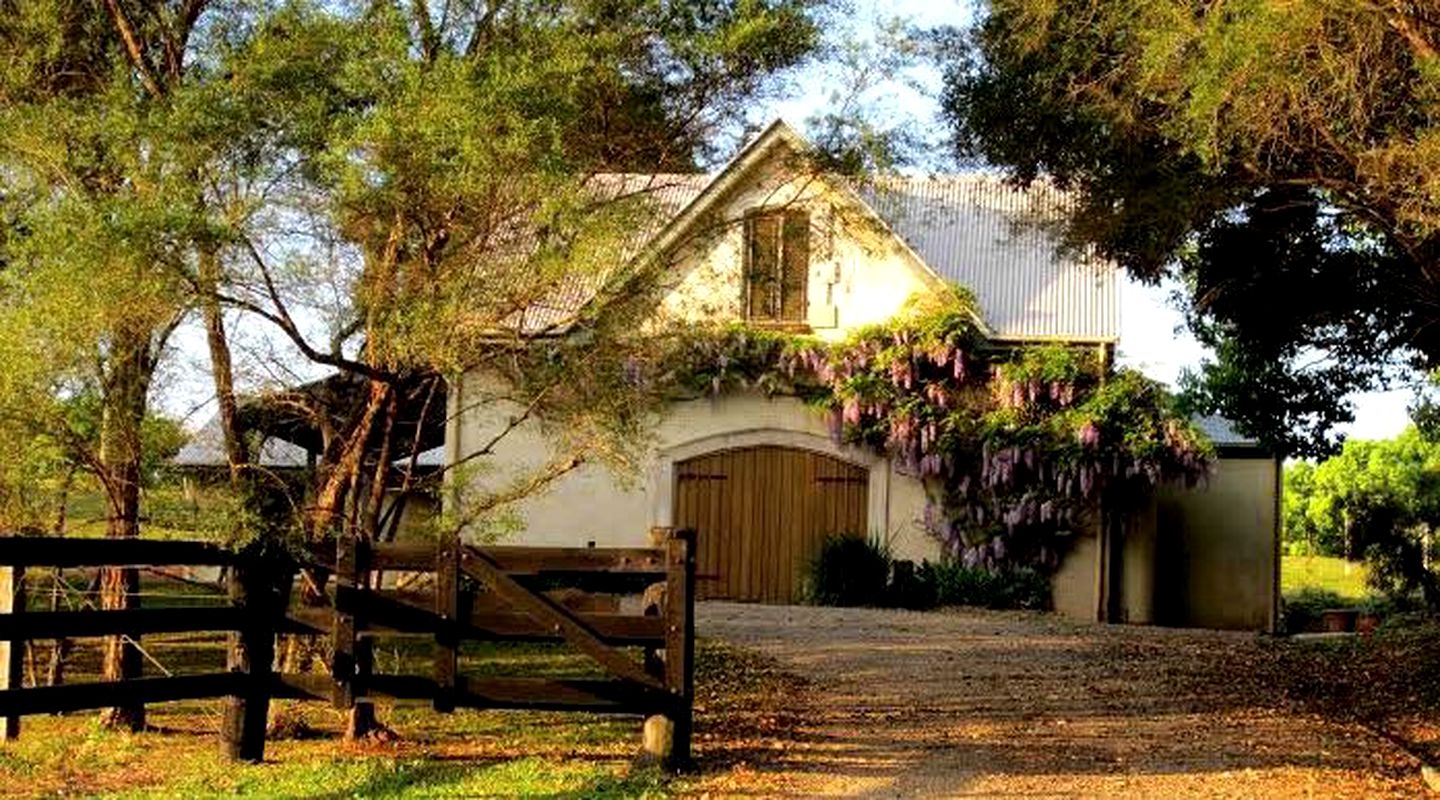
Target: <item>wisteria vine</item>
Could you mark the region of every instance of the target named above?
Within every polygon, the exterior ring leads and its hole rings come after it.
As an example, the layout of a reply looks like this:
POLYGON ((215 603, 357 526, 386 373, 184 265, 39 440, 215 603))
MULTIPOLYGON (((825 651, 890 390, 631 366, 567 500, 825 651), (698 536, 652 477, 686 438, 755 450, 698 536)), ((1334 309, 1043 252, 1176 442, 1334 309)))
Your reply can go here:
POLYGON ((801 396, 824 413, 835 441, 867 447, 892 459, 899 470, 921 479, 928 497, 925 525, 950 555, 970 565, 997 568, 1023 565, 1053 571, 1073 533, 1096 523, 1097 508, 1120 508, 1171 480, 1192 485, 1207 473, 1212 446, 1177 410, 1165 388, 1130 369, 1108 369, 1093 349, 1057 345, 1005 347, 988 340, 977 323, 972 299, 959 290, 952 298, 916 304, 889 324, 864 328, 840 343, 737 325, 687 331, 662 358, 661 384, 681 392, 715 394, 742 388, 801 396))

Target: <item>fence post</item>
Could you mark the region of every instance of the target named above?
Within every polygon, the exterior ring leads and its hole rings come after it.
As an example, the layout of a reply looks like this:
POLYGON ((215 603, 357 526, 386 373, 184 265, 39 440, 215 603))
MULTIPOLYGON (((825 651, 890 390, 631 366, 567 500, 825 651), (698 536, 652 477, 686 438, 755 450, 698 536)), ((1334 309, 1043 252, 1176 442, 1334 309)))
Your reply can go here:
MULTIPOLYGON (((0 614, 18 614, 26 611, 26 596, 24 586, 24 566, 2 566, 0 570, 0 614)), ((18 689, 23 687, 23 656, 26 642, 22 640, 0 641, 0 689, 18 689)), ((0 720, 0 740, 6 741, 18 738, 21 727, 20 716, 7 716, 0 720)))
POLYGON ((685 769, 691 762, 691 738, 693 725, 694 599, 695 567, 693 530, 677 531, 666 543, 667 557, 667 573, 664 615, 665 623, 665 681, 668 709, 662 716, 652 716, 645 721, 644 744, 647 754, 658 758, 668 770, 685 769))
MULTIPOLYGON (((659 582, 647 587, 642 596, 642 616, 663 616, 665 583, 659 582)), ((649 674, 663 681, 665 676, 665 666, 658 649, 647 645, 642 652, 643 664, 649 674)), ((674 534, 674 528, 666 526, 653 526, 649 532, 649 547, 663 549, 668 547, 668 541, 674 534)))
POLYGON ((365 625, 364 615, 365 605, 361 598, 370 591, 369 548, 362 548, 357 537, 342 537, 348 539, 348 546, 337 551, 337 580, 350 586, 352 602, 345 612, 343 621, 337 606, 335 651, 338 657, 343 649, 350 664, 343 694, 336 702, 343 702, 349 710, 345 734, 347 739, 358 739, 366 736, 377 726, 373 702, 367 697, 368 681, 373 672, 373 639, 362 635, 365 625))
POLYGON ((434 675, 435 691, 433 706, 436 711, 451 712, 455 707, 455 691, 458 666, 458 643, 456 635, 459 613, 459 538, 455 537, 440 543, 436 551, 435 608, 438 626, 435 635, 434 660, 434 675))
POLYGON ((377 726, 377 717, 372 699, 367 696, 369 680, 373 673, 374 655, 374 640, 372 636, 356 636, 354 653, 355 667, 353 701, 349 714, 345 736, 349 739, 360 739, 370 734, 377 726))
POLYGON ((246 555, 237 560, 229 573, 228 592, 232 604, 243 610, 241 630, 232 635, 227 659, 229 671, 239 674, 240 686, 238 693, 227 698, 221 729, 222 752, 231 759, 255 762, 263 761, 270 698, 272 690, 274 649, 278 612, 283 612, 283 592, 277 591, 280 584, 267 581, 265 571, 255 558, 246 555))
POLYGON ((347 736, 354 735, 353 725, 356 721, 354 712, 357 696, 356 678, 357 672, 357 616, 360 604, 360 593, 363 589, 358 537, 343 532, 337 537, 335 566, 336 594, 332 626, 332 704, 337 709, 350 712, 346 730, 347 736))

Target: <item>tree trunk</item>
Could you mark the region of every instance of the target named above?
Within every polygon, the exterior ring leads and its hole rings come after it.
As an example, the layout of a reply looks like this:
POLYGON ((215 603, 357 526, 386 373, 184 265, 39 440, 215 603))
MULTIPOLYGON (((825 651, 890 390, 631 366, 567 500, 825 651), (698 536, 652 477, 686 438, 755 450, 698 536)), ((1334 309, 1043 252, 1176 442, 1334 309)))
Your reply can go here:
POLYGON ((364 454, 378 414, 388 401, 391 390, 389 386, 379 381, 370 381, 366 405, 357 422, 347 431, 343 441, 339 442, 339 455, 317 478, 318 484, 306 526, 310 540, 324 539, 338 512, 342 511, 346 490, 353 484, 362 464, 364 454))
MULTIPOLYGON (((149 380, 153 372, 149 337, 121 331, 115 335, 104 385, 100 457, 109 510, 107 536, 111 538, 139 538, 141 472, 141 428, 146 408, 149 380)), ((141 677, 142 657, 136 638, 120 635, 107 638, 102 666, 102 679, 108 681, 129 680, 141 677)), ((138 609, 139 572, 134 568, 106 568, 101 570, 101 609, 138 609)), ((105 727, 142 730, 146 724, 143 704, 102 710, 101 721, 105 727)))
POLYGON ((237 416, 238 407, 235 394, 232 357, 224 322, 222 309, 217 294, 220 282, 219 256, 210 249, 201 249, 198 273, 201 295, 201 308, 211 363, 218 410, 217 415, 221 428, 232 488, 242 493, 242 498, 249 499, 244 487, 249 460, 248 448, 238 425, 237 416))

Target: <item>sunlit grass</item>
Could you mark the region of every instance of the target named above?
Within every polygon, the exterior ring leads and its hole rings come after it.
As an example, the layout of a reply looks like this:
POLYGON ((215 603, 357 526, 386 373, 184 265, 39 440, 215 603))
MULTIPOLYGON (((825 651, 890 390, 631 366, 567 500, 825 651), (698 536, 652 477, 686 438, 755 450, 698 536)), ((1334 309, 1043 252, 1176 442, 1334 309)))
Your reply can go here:
MULTIPOLYGON (((463 711, 442 715, 423 703, 379 704, 378 716, 396 735, 353 743, 341 739, 345 714, 321 702, 277 701, 276 711, 298 735, 268 741, 265 764, 237 765, 221 756, 217 734, 223 705, 220 701, 189 701, 150 706, 148 732, 135 734, 101 730, 93 712, 25 718, 20 739, 0 745, 0 794, 44 796, 187 797, 244 796, 284 798, 541 796, 551 798, 667 796, 671 780, 655 767, 637 765, 641 722, 638 717, 549 712, 463 711)), ((575 676, 599 674, 593 662, 559 646, 470 643, 463 649, 462 672, 469 675, 500 674, 575 676)), ((146 650, 169 669, 181 673, 217 669, 224 656, 219 637, 146 637, 146 650)), ((416 673, 428 669, 429 643, 411 639, 384 643, 377 647, 377 665, 416 673)), ((70 676, 71 681, 93 680, 99 654, 89 640, 77 652, 70 676)))
POLYGON ((1347 599, 1360 600, 1372 594, 1366 585, 1366 573, 1364 564, 1330 556, 1284 556, 1282 560, 1281 581, 1282 593, 1288 595, 1303 589, 1317 589, 1333 592, 1347 599))
POLYGON ((220 705, 210 702, 154 706, 151 721, 161 731, 133 734, 100 731, 90 714, 28 719, 21 739, 0 746, 0 778, 8 794, 107 796, 145 798, 244 796, 275 798, 539 796, 559 798, 661 796, 667 792, 667 778, 657 768, 636 766, 632 756, 638 740, 638 721, 593 716, 510 712, 458 712, 444 716, 429 709, 381 707, 381 718, 403 732, 401 740, 347 743, 338 738, 340 714, 315 703, 296 710, 313 726, 313 738, 269 742, 266 763, 255 765, 232 764, 220 754, 215 731, 220 705))

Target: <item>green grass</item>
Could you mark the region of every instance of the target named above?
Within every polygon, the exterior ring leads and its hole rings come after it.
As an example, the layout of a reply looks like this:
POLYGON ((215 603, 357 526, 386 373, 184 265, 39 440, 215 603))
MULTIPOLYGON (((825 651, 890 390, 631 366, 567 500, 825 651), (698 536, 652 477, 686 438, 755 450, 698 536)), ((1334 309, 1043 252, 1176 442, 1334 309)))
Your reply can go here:
MULTIPOLYGON (((753 742, 784 738, 797 717, 783 711, 793 704, 799 681, 768 661, 742 651, 702 642, 697 652, 697 748, 703 772, 674 778, 637 761, 641 723, 638 717, 552 712, 468 711, 440 714, 424 703, 378 703, 378 717, 396 736, 348 743, 341 738, 344 714, 321 702, 278 701, 271 720, 283 720, 287 735, 267 741, 266 762, 258 765, 232 764, 220 755, 217 733, 222 705, 219 701, 186 701, 149 706, 148 721, 153 730, 137 734, 100 730, 94 712, 26 717, 20 739, 0 744, 0 796, 157 798, 184 797, 345 798, 516 797, 567 798, 641 798, 698 794, 708 777, 747 763, 753 742)), ((566 648, 545 644, 468 643, 462 648, 461 671, 467 675, 585 676, 598 674, 594 663, 566 648)), ((177 674, 215 670, 224 662, 220 637, 158 635, 144 639, 147 652, 177 674)), ((418 639, 397 639, 377 644, 377 668, 423 675, 430 667, 430 644, 418 639)), ((93 680, 100 661, 97 640, 81 640, 68 674, 71 681, 93 680)), ((147 662, 146 674, 159 674, 158 668, 147 662)))
POLYGON ((521 758, 474 763, 379 755, 342 758, 319 756, 283 765, 233 766, 216 757, 202 758, 203 764, 192 763, 183 780, 167 782, 163 787, 123 792, 111 796, 122 798, 150 798, 246 796, 277 798, 382 798, 493 797, 595 798, 661 796, 666 793, 665 778, 654 769, 629 769, 624 763, 536 758, 521 758))
POLYGON ((1366 586, 1364 565, 1339 558, 1326 556, 1283 556, 1281 570, 1281 582, 1282 594, 1288 596, 1305 589, 1321 590, 1331 592, 1348 599, 1358 601, 1370 596, 1373 592, 1366 586))
MULTIPOLYGON (((428 797, 668 797, 670 779, 655 767, 636 765, 640 723, 634 717, 532 712, 436 712, 427 704, 380 704, 379 717, 399 738, 346 742, 340 738, 344 715, 323 703, 276 702, 275 713, 286 720, 290 737, 270 740, 263 765, 236 765, 220 756, 217 734, 221 702, 191 701, 150 706, 148 722, 156 730, 133 734, 100 730, 94 712, 26 718, 21 738, 0 748, 0 784, 34 796, 95 796, 133 798, 246 796, 271 798, 428 797)), ((470 675, 501 674, 572 676, 596 674, 588 659, 552 645, 469 643, 462 649, 462 671, 470 675)), ((188 673, 218 669, 223 663, 223 642, 216 636, 146 636, 145 649, 170 671, 188 673)), ((412 673, 428 668, 429 643, 400 641, 377 647, 378 667, 393 666, 412 673)), ((83 641, 71 664, 71 680, 93 680, 100 658, 96 641, 83 641)), ((159 674, 158 667, 147 661, 146 674, 159 674)))
POLYGON ((8 787, 22 795, 139 798, 202 797, 328 798, 533 797, 559 798, 668 796, 670 779, 653 766, 637 766, 631 758, 639 737, 637 720, 596 716, 510 712, 458 712, 444 716, 426 708, 383 706, 380 718, 403 734, 399 740, 351 743, 338 740, 339 714, 318 704, 287 704, 286 713, 305 716, 307 736, 268 742, 265 764, 239 765, 222 758, 214 729, 220 704, 195 702, 153 706, 151 723, 162 730, 136 734, 100 731, 91 714, 27 719, 21 738, 0 748, 0 774, 8 787))

